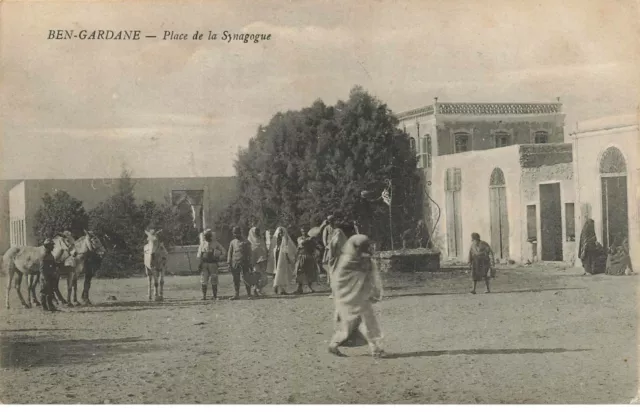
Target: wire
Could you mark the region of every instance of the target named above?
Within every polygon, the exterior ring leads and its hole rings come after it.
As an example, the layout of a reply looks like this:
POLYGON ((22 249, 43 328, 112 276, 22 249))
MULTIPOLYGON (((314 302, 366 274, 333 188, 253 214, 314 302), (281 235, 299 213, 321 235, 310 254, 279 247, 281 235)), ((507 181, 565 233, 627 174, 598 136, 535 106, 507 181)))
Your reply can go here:
POLYGON ((438 211, 437 219, 436 220, 435 224, 434 224, 429 238, 430 238, 433 243, 433 234, 434 234, 440 219, 441 215, 441 209, 437 202, 432 198, 431 197, 426 189, 427 188, 423 188, 425 194, 432 203, 437 207, 438 211))

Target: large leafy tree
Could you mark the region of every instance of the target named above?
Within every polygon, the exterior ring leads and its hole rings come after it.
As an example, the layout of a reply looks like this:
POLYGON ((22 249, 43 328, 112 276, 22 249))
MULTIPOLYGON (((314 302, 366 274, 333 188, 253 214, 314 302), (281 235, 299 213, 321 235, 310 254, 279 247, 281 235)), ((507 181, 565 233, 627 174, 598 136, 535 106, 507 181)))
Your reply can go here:
POLYGON ((85 210, 81 201, 73 197, 64 191, 56 191, 53 196, 47 193, 42 198, 42 204, 37 211, 35 215, 35 219, 34 230, 39 244, 47 237, 52 237, 56 234, 68 230, 76 237, 81 236, 83 232, 88 226, 89 217, 85 210))
MULTIPOLYGON (((393 189, 393 206, 391 211, 394 222, 409 220, 419 213, 422 199, 416 167, 416 157, 409 144, 409 136, 397 128, 398 122, 386 105, 359 87, 353 87, 347 101, 340 101, 334 106, 327 106, 321 100, 302 110, 276 114, 267 126, 259 128, 246 149, 240 150, 235 164, 240 196, 220 218, 220 225, 238 224, 245 227, 256 224, 266 227, 284 226, 294 230, 300 227, 318 224, 328 213, 338 214, 346 222, 358 221, 360 228, 384 246, 389 244, 389 208, 382 201, 370 202, 359 197, 362 190, 371 190, 379 193, 384 189, 386 181, 391 181, 393 189)), ((394 238, 399 240, 402 227, 394 227, 394 238)))
POLYGON ((130 271, 140 270, 142 266, 142 247, 144 243, 144 233, 141 226, 145 215, 135 202, 134 189, 135 185, 128 170, 124 170, 117 182, 117 187, 114 194, 96 206, 90 213, 90 227, 102 237, 108 240, 111 251, 106 255, 102 265, 102 271, 111 274, 124 274, 130 271))
POLYGON ((135 185, 129 170, 124 170, 118 180, 117 188, 114 194, 90 211, 90 227, 108 242, 110 251, 105 257, 102 267, 102 273, 113 276, 124 275, 143 269, 143 247, 146 242, 145 230, 151 228, 158 230, 163 229, 160 237, 167 246, 189 244, 196 242, 197 237, 192 226, 191 216, 182 216, 177 209, 173 207, 167 198, 164 204, 160 204, 150 201, 145 201, 140 204, 136 203, 135 192, 135 185))

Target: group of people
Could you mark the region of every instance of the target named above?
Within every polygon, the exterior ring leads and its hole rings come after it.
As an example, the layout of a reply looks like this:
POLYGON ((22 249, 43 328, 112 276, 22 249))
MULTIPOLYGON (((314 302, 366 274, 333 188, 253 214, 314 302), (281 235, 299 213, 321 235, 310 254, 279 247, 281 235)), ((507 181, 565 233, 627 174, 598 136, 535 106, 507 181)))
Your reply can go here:
POLYGON ((235 293, 231 300, 239 299, 241 284, 244 283, 248 298, 264 295, 264 287, 269 283, 269 276, 273 276, 273 290, 275 294, 284 295, 288 294, 287 290, 292 283, 297 284, 296 294, 303 294, 305 285, 314 294, 313 284, 318 282, 319 274, 326 273, 329 280, 329 274, 336 265, 339 252, 347 240, 343 225, 338 223, 333 216, 329 216, 321 226, 310 231, 302 228, 295 244, 285 227, 279 226, 272 234, 268 230, 263 238, 260 227, 252 227, 245 239, 239 226, 232 229, 233 238, 228 251, 217 241, 215 233, 209 229, 200 234, 200 243, 197 255, 201 277, 202 299, 207 300, 208 287, 211 283, 213 299, 217 299, 218 266, 225 258, 233 277, 235 293))
POLYGON ((591 275, 603 273, 610 275, 619 276, 633 273, 632 263, 630 259, 628 239, 620 237, 613 242, 608 251, 598 242, 595 230, 595 221, 592 219, 587 219, 580 234, 580 241, 578 255, 582 263, 584 270, 584 275, 591 275))
POLYGON ((382 299, 382 281, 371 254, 371 243, 367 235, 359 234, 357 229, 351 228, 356 233, 348 239, 345 225, 339 223, 330 215, 321 225, 308 232, 303 228, 295 244, 284 227, 279 227, 271 234, 267 232, 264 240, 258 227, 251 227, 246 240, 242 235, 241 228, 235 227, 232 232, 234 237, 227 252, 216 239, 215 233, 208 229, 202 232, 197 256, 200 260, 202 299, 206 301, 208 283, 212 284, 213 298, 217 300, 218 265, 225 256, 233 277, 235 293, 231 300, 239 299, 241 282, 244 282, 248 298, 261 295, 268 282, 268 275, 273 275, 273 286, 275 294, 287 294, 287 288, 294 280, 297 285, 296 293, 302 293, 305 285, 313 292, 313 284, 318 281, 320 271, 326 272, 335 306, 334 317, 335 331, 328 348, 329 352, 337 356, 344 356, 339 347, 352 339, 357 331, 367 340, 373 357, 384 357, 382 346, 382 333, 372 305, 382 299))

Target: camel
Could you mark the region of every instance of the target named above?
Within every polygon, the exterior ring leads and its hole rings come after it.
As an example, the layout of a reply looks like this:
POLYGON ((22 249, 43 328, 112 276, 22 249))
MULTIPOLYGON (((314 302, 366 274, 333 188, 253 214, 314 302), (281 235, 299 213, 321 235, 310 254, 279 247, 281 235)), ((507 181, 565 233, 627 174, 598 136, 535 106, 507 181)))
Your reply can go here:
POLYGON ((76 252, 74 266, 64 266, 58 269, 57 274, 57 278, 54 282, 55 288, 55 293, 59 301, 70 307, 80 304, 77 299, 77 282, 79 277, 85 277, 85 285, 82 296, 83 304, 91 304, 88 298, 88 293, 87 278, 92 276, 95 270, 93 260, 96 256, 100 259, 103 257, 106 251, 102 243, 96 235, 92 232, 84 230, 85 235, 74 241, 74 248, 76 252), (67 282, 67 300, 65 301, 59 289, 59 280, 61 276, 66 276, 67 282), (72 300, 72 291, 73 293, 73 303, 72 300))
MULTIPOLYGON (((40 264, 45 254, 45 250, 44 246, 35 247, 33 246, 13 246, 7 250, 3 256, 2 265, 2 271, 8 275, 6 294, 6 308, 10 309, 10 292, 14 274, 16 275, 15 288, 22 305, 27 308, 32 308, 32 298, 35 305, 39 307, 40 303, 36 297, 35 289, 40 277, 40 264), (21 283, 23 274, 27 276, 28 284, 27 288, 28 304, 24 299, 21 292, 21 283)), ((54 246, 52 253, 56 262, 59 264, 65 261, 70 257, 75 256, 75 251, 73 246, 64 235, 58 234, 53 238, 54 246)))
POLYGON ((151 230, 145 230, 147 237, 147 243, 144 247, 144 256, 145 272, 148 278, 149 283, 148 292, 148 300, 152 301, 152 277, 153 279, 155 301, 163 301, 163 293, 164 277, 166 269, 168 254, 163 242, 159 240, 158 235, 162 230, 157 231, 151 230))

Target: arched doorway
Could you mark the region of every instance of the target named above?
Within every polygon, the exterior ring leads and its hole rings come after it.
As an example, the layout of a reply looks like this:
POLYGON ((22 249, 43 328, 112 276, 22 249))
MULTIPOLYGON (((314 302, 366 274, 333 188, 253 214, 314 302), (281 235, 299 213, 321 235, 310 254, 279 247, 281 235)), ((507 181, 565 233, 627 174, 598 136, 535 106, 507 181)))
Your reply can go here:
POLYGON ((613 146, 606 149, 601 158, 599 168, 601 180, 602 212, 602 226, 603 230, 602 237, 602 243, 605 249, 628 237, 628 209, 627 186, 627 175, 626 162, 621 151, 613 146))
POLYGON ((490 217, 491 245, 497 258, 503 260, 509 258, 509 235, 508 212, 506 197, 506 187, 504 175, 500 168, 495 168, 492 173, 490 179, 489 191, 490 195, 490 217))

